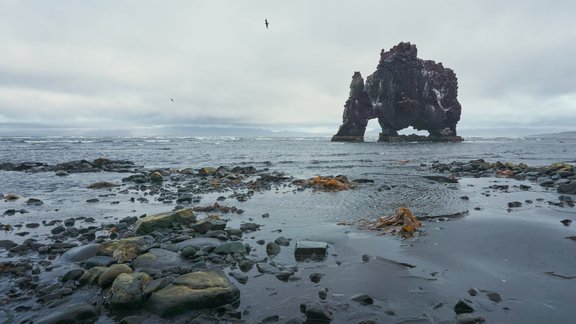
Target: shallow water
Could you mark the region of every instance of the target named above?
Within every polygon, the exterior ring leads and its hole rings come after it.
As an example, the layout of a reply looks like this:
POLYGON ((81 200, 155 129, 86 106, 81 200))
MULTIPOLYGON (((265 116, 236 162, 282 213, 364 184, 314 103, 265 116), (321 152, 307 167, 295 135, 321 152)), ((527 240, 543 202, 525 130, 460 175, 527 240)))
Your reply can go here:
MULTIPOLYGON (((80 138, 46 137, 32 138, 20 137, 16 138, 0 138, 0 161, 17 163, 29 161, 54 164, 83 159, 91 161, 100 157, 133 161, 146 169, 161 168, 198 168, 206 166, 251 166, 284 172, 295 178, 308 178, 317 175, 346 175, 350 180, 362 178, 373 180, 374 184, 366 184, 343 199, 334 195, 323 195, 299 197, 289 203, 302 210, 317 209, 310 218, 320 220, 351 219, 374 216, 389 212, 400 205, 408 205, 422 216, 435 216, 458 213, 467 209, 467 204, 461 200, 456 188, 422 179, 422 175, 432 174, 427 165, 435 161, 469 160, 483 158, 489 161, 523 162, 529 165, 546 165, 555 162, 576 162, 576 157, 570 148, 576 147, 576 139, 475 139, 459 143, 333 143, 327 138, 272 138, 202 137, 180 138, 157 137, 151 138, 80 138), (377 190, 387 186, 392 190, 377 190)), ((49 208, 58 209, 59 218, 74 216, 91 207, 84 201, 94 197, 95 192, 85 187, 97 181, 119 182, 124 174, 104 173, 75 174, 62 178, 51 172, 43 173, 1 172, 0 193, 14 193, 24 197, 32 197, 48 201, 55 205, 41 206, 38 211, 47 212, 49 208)), ((136 213, 144 211, 123 201, 100 214, 132 211, 136 213)), ((281 199, 270 203, 270 207, 284 204, 281 199)), ((111 202, 118 198, 112 196, 99 199, 111 202)), ((146 208, 156 209, 152 201, 146 208)), ((48 212, 41 217, 50 217, 48 212)))

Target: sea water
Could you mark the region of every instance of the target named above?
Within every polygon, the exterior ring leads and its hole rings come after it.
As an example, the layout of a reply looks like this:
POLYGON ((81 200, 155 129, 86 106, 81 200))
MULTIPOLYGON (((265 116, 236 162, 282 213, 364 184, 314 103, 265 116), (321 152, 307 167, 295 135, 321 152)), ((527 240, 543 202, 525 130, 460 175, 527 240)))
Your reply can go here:
MULTIPOLYGON (((382 143, 368 140, 363 143, 332 142, 326 137, 142 137, 124 138, 102 137, 0 137, 0 162, 39 162, 54 164, 84 159, 90 161, 102 157, 117 160, 129 160, 146 170, 158 168, 171 168, 176 169, 227 166, 252 166, 258 169, 284 173, 296 179, 310 178, 319 175, 327 176, 346 175, 350 180, 363 179, 373 181, 346 195, 296 195, 288 199, 284 197, 267 199, 261 204, 271 209, 285 208, 311 214, 305 219, 323 221, 354 220, 361 218, 369 218, 392 212, 399 206, 408 206, 421 216, 441 216, 465 212, 469 207, 457 187, 426 180, 421 176, 435 173, 429 166, 434 162, 466 161, 480 158, 490 162, 522 162, 530 166, 543 166, 558 162, 576 163, 576 138, 533 137, 525 138, 474 138, 458 143, 428 143, 422 142, 382 143)), ((33 173, 0 171, 0 193, 13 193, 23 197, 32 197, 50 202, 51 206, 43 206, 44 210, 51 208, 58 212, 21 215, 21 222, 27 217, 40 217, 48 222, 51 218, 78 217, 78 213, 86 213, 85 200, 94 197, 94 191, 85 187, 100 180, 120 183, 121 178, 128 175, 107 172, 75 174, 66 177, 56 176, 53 172, 33 173)), ((122 204, 110 205, 94 215, 117 216, 127 210, 148 213, 165 210, 167 206, 151 200, 151 204, 136 209, 122 204)), ((212 204, 208 196, 200 204, 212 204)))

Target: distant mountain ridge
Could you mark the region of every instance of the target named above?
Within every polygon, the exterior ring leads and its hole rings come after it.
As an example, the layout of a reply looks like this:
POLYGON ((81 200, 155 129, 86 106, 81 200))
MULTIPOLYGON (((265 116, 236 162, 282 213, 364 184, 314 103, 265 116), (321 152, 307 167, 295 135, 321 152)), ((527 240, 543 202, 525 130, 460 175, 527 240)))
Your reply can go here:
POLYGON ((543 134, 531 135, 528 137, 555 137, 553 138, 560 137, 564 138, 568 137, 571 138, 576 137, 576 131, 567 131, 569 132, 550 133, 543 134))

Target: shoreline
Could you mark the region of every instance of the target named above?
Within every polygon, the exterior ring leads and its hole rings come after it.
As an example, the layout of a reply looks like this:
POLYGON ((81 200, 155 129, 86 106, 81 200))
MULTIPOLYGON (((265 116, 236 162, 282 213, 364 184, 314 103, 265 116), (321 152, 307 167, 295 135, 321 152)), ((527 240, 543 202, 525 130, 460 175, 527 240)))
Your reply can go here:
MULTIPOLYGON (((171 316, 170 321, 188 322, 194 313, 206 320, 220 319, 228 321, 298 323, 318 317, 331 318, 333 322, 351 321, 364 322, 415 320, 420 321, 503 321, 570 320, 570 298, 565 291, 573 290, 574 280, 568 279, 574 258, 569 252, 574 243, 569 237, 576 235, 574 228, 559 221, 574 218, 573 195, 558 194, 547 187, 525 180, 477 176, 474 170, 460 171, 457 184, 446 182, 445 186, 455 186, 469 206, 469 213, 457 219, 427 219, 421 232, 411 240, 360 229, 355 226, 339 226, 333 221, 310 220, 285 207, 312 193, 321 203, 323 195, 344 196, 349 192, 325 193, 293 185, 289 176, 250 169, 251 175, 228 169, 222 189, 231 189, 232 194, 219 202, 222 192, 189 192, 191 202, 198 196, 208 197, 226 208, 233 198, 242 204, 241 212, 224 213, 221 209, 194 212, 197 216, 220 215, 211 226, 221 226, 225 218, 225 228, 215 230, 208 239, 214 246, 206 249, 201 269, 217 268, 239 290, 240 300, 235 306, 219 306, 215 309, 171 316), (300 262, 294 259, 294 249, 297 241, 319 241, 329 245, 323 261, 300 262), (226 260, 228 254, 210 255, 218 245, 239 242, 251 246, 246 252, 226 260), (287 245, 280 245, 278 254, 268 255, 267 246, 281 237, 287 238, 287 245), (457 315, 454 309, 461 302, 472 308, 475 312, 457 315), (266 200, 281 199, 286 201, 281 209, 272 210, 266 200), (238 260, 254 263, 246 272, 240 270, 238 260), (267 178, 252 189, 242 184, 267 178), (241 229, 246 224, 255 224, 255 231, 241 229), (225 260, 220 264, 214 262, 219 259, 225 260)), ((58 279, 81 265, 63 261, 61 255, 81 248, 67 246, 65 242, 78 240, 69 235, 49 244, 34 242, 19 254, 4 258, 7 252, 0 249, 3 260, 37 259, 29 266, 21 265, 26 276, 7 274, 4 260, 2 275, 11 279, 1 284, 3 313, 7 323, 42 317, 62 311, 70 304, 88 300, 92 308, 84 305, 87 314, 95 314, 98 323, 149 321, 165 321, 143 305, 128 312, 113 310, 98 296, 108 296, 109 288, 102 289, 95 285, 62 282, 58 279), (51 291, 60 291, 61 295, 42 294, 49 286, 51 291), (51 245, 45 254, 37 253, 46 245, 51 245)), ((140 247, 142 252, 160 248, 174 258, 171 271, 164 269, 159 279, 183 275, 177 272, 168 273, 178 267, 180 272, 191 271, 196 263, 181 257, 183 250, 177 247, 183 236, 202 237, 183 226, 178 231, 154 238, 156 243, 140 247)), ((100 194, 135 195, 143 198, 160 197, 173 203, 153 207, 164 212, 171 210, 178 197, 170 190, 154 189, 150 182, 141 184, 125 183, 104 191, 100 194), (147 187, 145 191, 136 192, 138 186, 147 187)), ((108 242, 112 233, 121 236, 134 228, 132 224, 120 225, 110 220, 111 228, 95 222, 94 240, 108 242)), ((216 168, 202 176, 195 169, 183 177, 195 177, 199 186, 214 186, 216 168)), ((169 174, 163 174, 163 185, 181 183, 169 174)), ((17 211, 12 215, 2 217, 2 223, 22 215, 19 208, 10 208, 17 211)), ((106 202, 106 209, 114 207, 105 195, 95 206, 106 202)), ((85 219, 76 219, 76 226, 93 226, 85 219)), ((359 185, 375 191, 378 186, 369 182, 359 185)), ((143 271, 129 262, 136 274, 143 271)), ((3 211, 11 203, 2 200, 3 211)), ((520 167, 503 164, 506 170, 520 167)), ((145 171, 150 175, 163 169, 145 171)), ((195 207, 215 207, 212 203, 195 207)), ((53 224, 50 231, 61 225, 53 224)))

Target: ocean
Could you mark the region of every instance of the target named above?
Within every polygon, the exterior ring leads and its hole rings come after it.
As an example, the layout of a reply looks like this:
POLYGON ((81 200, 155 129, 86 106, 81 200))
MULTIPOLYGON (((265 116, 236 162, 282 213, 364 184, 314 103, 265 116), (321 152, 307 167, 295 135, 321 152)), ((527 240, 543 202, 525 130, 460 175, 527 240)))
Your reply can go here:
MULTIPOLYGON (((326 137, 303 137, 291 138, 259 137, 136 137, 132 138, 50 137, 0 137, 0 163, 40 162, 50 164, 55 164, 78 160, 93 160, 102 157, 115 160, 128 160, 145 169, 166 168, 182 169, 186 168, 250 166, 260 169, 281 172, 296 179, 310 178, 319 175, 325 176, 346 175, 350 180, 369 179, 373 184, 352 192, 344 198, 327 195, 325 214, 315 212, 313 218, 319 221, 352 220, 359 218, 372 217, 392 211, 400 205, 408 206, 423 216, 439 216, 460 213, 470 207, 460 197, 458 190, 430 181, 422 181, 421 176, 435 173, 429 166, 436 161, 445 162, 484 159, 489 162, 500 162, 524 163, 530 166, 543 166, 558 162, 576 163, 576 139, 542 138, 535 137, 521 138, 472 138, 460 143, 381 143, 368 139, 363 143, 350 143, 332 142, 326 137)), ((39 173, 1 172, 0 192, 52 201, 67 201, 66 208, 61 208, 59 217, 73 216, 76 211, 93 192, 85 188, 90 184, 99 181, 118 181, 125 175, 108 173, 74 174, 67 177, 55 176, 53 172, 39 173)), ((303 196, 288 203, 296 204, 303 210, 314 209, 321 201, 316 197, 307 202, 303 196)), ((152 201, 148 208, 155 209, 152 201)))
MULTIPOLYGON (((302 190, 288 183, 250 194, 247 200, 236 199, 239 190, 229 188, 201 195, 184 207, 211 206, 216 202, 244 210, 242 214, 225 214, 230 229, 246 222, 256 222, 262 225, 259 231, 242 239, 254 249, 250 257, 272 264, 289 266, 297 271, 298 280, 283 282, 270 275, 264 275, 253 269, 248 272, 249 283, 240 285, 242 319, 250 323, 276 316, 280 319, 301 318, 301 302, 317 300, 319 288, 329 297, 321 302, 333 312, 335 324, 372 318, 400 322, 405 321, 430 322, 455 319, 453 306, 463 299, 491 322, 564 322, 572 317, 574 279, 570 280, 574 263, 573 242, 565 238, 576 235, 572 226, 563 226, 560 220, 574 217, 574 207, 558 207, 556 189, 541 187, 531 181, 496 178, 461 178, 457 184, 432 181, 423 176, 439 175, 431 166, 435 163, 483 159, 489 162, 525 163, 529 166, 545 166, 559 162, 576 165, 576 138, 546 137, 517 138, 471 138, 459 143, 379 143, 370 139, 363 143, 336 143, 325 137, 151 137, 116 138, 92 137, 0 137, 0 163, 40 162, 52 165, 72 161, 102 158, 131 161, 143 171, 212 167, 251 167, 271 173, 281 173, 295 180, 323 176, 343 175, 360 183, 356 189, 342 192, 318 192, 310 189, 302 190), (418 217, 426 220, 422 233, 417 238, 407 239, 370 232, 356 226, 338 226, 392 214, 401 206, 407 207, 418 217), (328 259, 317 264, 296 263, 291 249, 299 239, 326 242, 330 245, 328 259), (258 240, 272 241, 281 234, 293 242, 270 261, 258 240), (375 301, 370 308, 348 301, 356 293, 369 294, 375 301), (317 271, 326 276, 319 284, 312 283, 306 278, 317 271), (507 204, 517 200, 522 207, 511 210, 507 204), (478 298, 469 294, 471 288, 477 289, 478 298), (520 183, 532 189, 519 190, 520 183)), ((142 216, 174 210, 177 203, 149 190, 126 189, 96 190, 86 188, 91 184, 104 181, 120 184, 129 173, 107 172, 73 173, 64 176, 51 172, 28 172, 0 171, 0 195, 14 194, 22 198, 16 201, 0 201, 0 223, 13 225, 13 230, 2 233, 2 239, 21 244, 26 241, 50 242, 52 223, 73 218, 84 225, 114 224, 128 216, 142 216), (26 205, 29 198, 42 200, 42 205, 26 205), (85 224, 81 219, 94 218, 93 223, 85 224)), ((0 282, 0 300, 7 304, 0 314, 15 323, 28 318, 41 318, 53 310, 28 300, 11 304, 6 299, 15 279, 0 282)), ((46 264, 43 255, 24 258, 42 265, 40 282, 55 282, 64 272, 77 266, 59 257, 46 264)), ((0 249, 0 262, 18 261, 23 257, 0 249)), ((116 315, 102 314, 97 323, 118 322, 116 315)), ((93 290, 79 289, 73 300, 81 300, 85 294, 95 294, 93 290)), ((108 239, 109 232, 103 229, 95 235, 108 239)))

